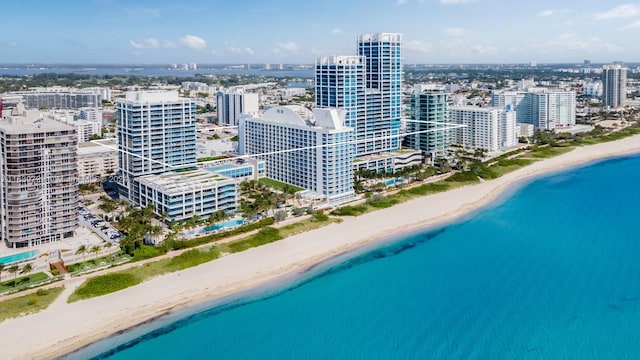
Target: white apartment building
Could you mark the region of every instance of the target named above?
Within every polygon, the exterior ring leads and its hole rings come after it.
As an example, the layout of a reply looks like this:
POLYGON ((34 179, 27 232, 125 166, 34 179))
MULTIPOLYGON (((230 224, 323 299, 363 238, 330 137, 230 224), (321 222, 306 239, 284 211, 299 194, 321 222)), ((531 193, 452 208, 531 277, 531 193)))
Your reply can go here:
POLYGON ((536 129, 547 130, 552 130, 557 127, 566 127, 575 125, 576 121, 576 95, 574 91, 567 91, 558 89, 538 88, 529 88, 528 91, 494 91, 492 94, 492 101, 491 106, 516 111, 517 122, 532 124, 536 129))
POLYGON ((321 195, 330 203, 339 203, 354 198, 353 181, 353 163, 355 155, 355 141, 353 128, 344 126, 345 110, 333 108, 315 109, 311 112, 303 106, 292 105, 272 107, 260 116, 241 116, 239 127, 239 153, 245 155, 253 155, 257 158, 265 161, 267 177, 306 189, 321 195))
POLYGON ((118 169, 119 163, 117 144, 113 139, 108 140, 98 140, 95 142, 89 142, 78 144, 78 183, 85 184, 97 182, 105 177, 115 175, 118 169))
POLYGON ((100 136, 101 134, 102 125, 101 120, 91 120, 75 119, 78 115, 78 111, 58 110, 48 112, 44 113, 44 116, 52 120, 67 124, 74 127, 78 136, 78 142, 83 143, 89 141, 91 136, 100 136))
POLYGON ((498 108, 483 108, 471 106, 455 106, 450 108, 450 122, 465 126, 452 130, 452 143, 460 146, 466 149, 481 149, 491 152, 496 151, 513 146, 517 143, 516 128, 516 113, 498 108))
POLYGON ((17 108, 11 111, 3 111, 0 117, 0 239, 9 247, 29 247, 57 241, 73 236, 79 220, 77 211, 78 199, 77 168, 77 137, 74 128, 65 124, 45 118, 37 110, 25 111, 20 103, 17 108))
POLYGON ((238 124, 240 115, 245 114, 254 115, 258 113, 259 109, 259 96, 255 93, 245 93, 243 89, 236 89, 232 92, 218 92, 216 96, 218 124, 224 126, 237 126, 238 124))
POLYGON ((596 81, 592 82, 588 82, 584 83, 583 88, 583 94, 592 97, 601 97, 603 93, 602 82, 600 81, 596 81))
POLYGON ((156 215, 161 216, 166 215, 169 220, 184 220, 197 215, 204 218, 216 211, 221 210, 232 212, 236 210, 238 198, 237 192, 238 180, 202 169, 179 172, 169 172, 161 174, 143 176, 138 178, 140 190, 140 206, 145 207, 151 205, 156 215))

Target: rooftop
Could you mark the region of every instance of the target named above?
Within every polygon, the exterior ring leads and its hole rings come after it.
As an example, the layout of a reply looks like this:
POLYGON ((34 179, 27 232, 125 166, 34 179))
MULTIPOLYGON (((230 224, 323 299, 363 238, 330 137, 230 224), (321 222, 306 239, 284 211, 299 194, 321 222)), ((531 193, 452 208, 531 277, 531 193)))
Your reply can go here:
POLYGON ((74 131, 75 129, 70 126, 51 119, 43 118, 42 114, 37 110, 22 110, 18 108, 11 110, 4 110, 2 113, 2 118, 0 121, 0 129, 9 134, 16 134, 39 133, 46 131, 74 131))
POLYGON ((155 91, 126 91, 124 100, 119 100, 119 102, 139 102, 143 103, 154 102, 162 102, 183 101, 190 101, 190 99, 180 97, 178 91, 173 90, 171 91, 166 91, 159 90, 155 91))
POLYGON ((78 146, 78 150, 77 152, 78 156, 95 154, 104 153, 118 153, 118 147, 116 139, 107 139, 105 140, 98 140, 87 142, 80 143, 78 146))
POLYGON ((147 175, 139 178, 140 183, 157 189, 163 193, 168 194, 180 194, 200 189, 212 188, 229 183, 235 183, 234 179, 202 169, 179 172, 169 172, 157 175, 147 175))

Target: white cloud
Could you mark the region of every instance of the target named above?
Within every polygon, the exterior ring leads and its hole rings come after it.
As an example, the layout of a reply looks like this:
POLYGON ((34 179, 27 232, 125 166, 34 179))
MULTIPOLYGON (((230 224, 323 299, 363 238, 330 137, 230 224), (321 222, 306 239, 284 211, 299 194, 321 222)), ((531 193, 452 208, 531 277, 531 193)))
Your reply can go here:
POLYGON ((640 15, 640 7, 634 4, 624 4, 613 8, 608 11, 601 13, 596 13, 594 17, 597 20, 605 20, 623 18, 627 18, 634 17, 640 15))
POLYGON ((567 51, 594 54, 592 53, 613 52, 617 52, 621 50, 621 48, 615 44, 604 42, 598 36, 582 37, 572 33, 563 33, 545 44, 535 44, 531 47, 537 50, 556 52, 561 51, 567 51))
POLYGON ((277 48, 285 51, 292 52, 296 51, 298 49, 298 45, 295 42, 289 41, 288 42, 280 43, 277 44, 277 48))
POLYGON ((619 29, 621 30, 628 30, 639 29, 640 27, 640 20, 637 20, 624 26, 619 29))
POLYGON ((468 3, 476 1, 477 0, 439 0, 440 3, 444 5, 454 5, 468 3))
POLYGON ((169 40, 165 40, 162 45, 163 48, 176 48, 177 46, 178 45, 174 42, 169 40))
POLYGON ((334 34, 338 34, 342 33, 342 29, 338 28, 333 28, 335 29, 332 29, 331 33, 334 34))
POLYGON ((253 49, 246 47, 242 48, 233 46, 230 42, 225 42, 225 48, 226 46, 228 52, 232 54, 243 55, 253 55, 254 53, 253 49))
POLYGON ((154 48, 158 48, 160 47, 160 43, 157 39, 153 38, 150 38, 146 39, 141 40, 143 41, 138 42, 131 40, 129 42, 132 47, 136 49, 154 48))
POLYGON ((187 35, 180 39, 180 42, 184 45, 193 49, 200 50, 205 48, 206 44, 205 40, 197 36, 193 35, 187 35))
POLYGON ((492 54, 496 52, 496 49, 492 47, 486 46, 479 44, 475 45, 471 48, 471 49, 474 54, 484 55, 487 54, 492 54))
POLYGON ((396 0, 396 4, 398 5, 402 5, 406 4, 407 0, 396 0))
POLYGON ((538 16, 542 17, 546 17, 551 16, 555 14, 555 10, 549 9, 547 10, 545 10, 538 13, 538 16))
POLYGON ((455 36, 457 37, 465 35, 468 31, 466 29, 462 28, 447 28, 443 30, 447 35, 451 36, 455 36))
POLYGON ((406 41, 403 45, 404 48, 407 52, 412 53, 422 53, 422 54, 430 52, 432 49, 432 45, 427 43, 424 43, 420 41, 416 40, 412 40, 410 41, 406 41))

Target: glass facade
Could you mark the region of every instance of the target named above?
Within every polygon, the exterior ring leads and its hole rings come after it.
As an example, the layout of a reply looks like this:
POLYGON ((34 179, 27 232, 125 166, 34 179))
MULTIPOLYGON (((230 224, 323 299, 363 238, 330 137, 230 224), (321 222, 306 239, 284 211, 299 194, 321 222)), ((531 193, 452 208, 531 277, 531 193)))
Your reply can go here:
POLYGON ((152 174, 158 174, 168 171, 194 167, 196 163, 196 105, 192 100, 178 97, 176 92, 175 98, 166 98, 160 97, 156 99, 151 95, 140 100, 123 99, 117 103, 118 115, 118 136, 121 178, 121 195, 135 204, 139 204, 138 187, 135 177, 152 174))
POLYGON ((401 92, 403 76, 401 57, 401 38, 400 34, 379 33, 362 35, 358 39, 358 56, 338 56, 318 59, 316 63, 316 104, 318 108, 335 107, 347 110, 345 125, 354 128, 357 142, 356 157, 385 152, 391 152, 400 149, 401 105, 401 92))

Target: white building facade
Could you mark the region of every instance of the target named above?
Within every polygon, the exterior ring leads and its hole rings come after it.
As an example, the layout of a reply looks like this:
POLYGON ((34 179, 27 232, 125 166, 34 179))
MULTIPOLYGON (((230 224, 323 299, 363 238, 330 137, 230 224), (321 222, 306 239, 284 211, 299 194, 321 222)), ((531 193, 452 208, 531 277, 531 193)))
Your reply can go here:
POLYGON ((327 108, 323 109, 314 109, 313 113, 302 106, 277 106, 267 110, 261 117, 243 116, 240 121, 239 130, 239 152, 243 155, 252 155, 266 162, 267 176, 276 180, 303 188, 322 195, 330 203, 339 203, 354 198, 353 181, 353 161, 355 157, 355 140, 353 128, 344 126, 345 116, 344 110, 327 108))
POLYGON ((536 88, 529 88, 529 91, 493 91, 491 106, 505 109, 516 112, 517 122, 531 124, 538 130, 552 130, 558 128, 573 126, 576 122, 576 95, 574 91, 567 91, 558 89, 536 88))
POLYGON ((463 126, 452 130, 452 143, 460 146, 466 149, 481 149, 490 152, 496 151, 513 146, 517 143, 516 128, 516 113, 498 108, 485 108, 470 106, 455 106, 450 108, 450 114, 451 122, 463 126))
POLYGON ((216 99, 218 120, 218 124, 222 126, 237 126, 238 124, 240 115, 245 114, 254 115, 258 113, 259 109, 259 98, 258 94, 245 92, 241 89, 237 89, 232 92, 217 92, 216 99))

